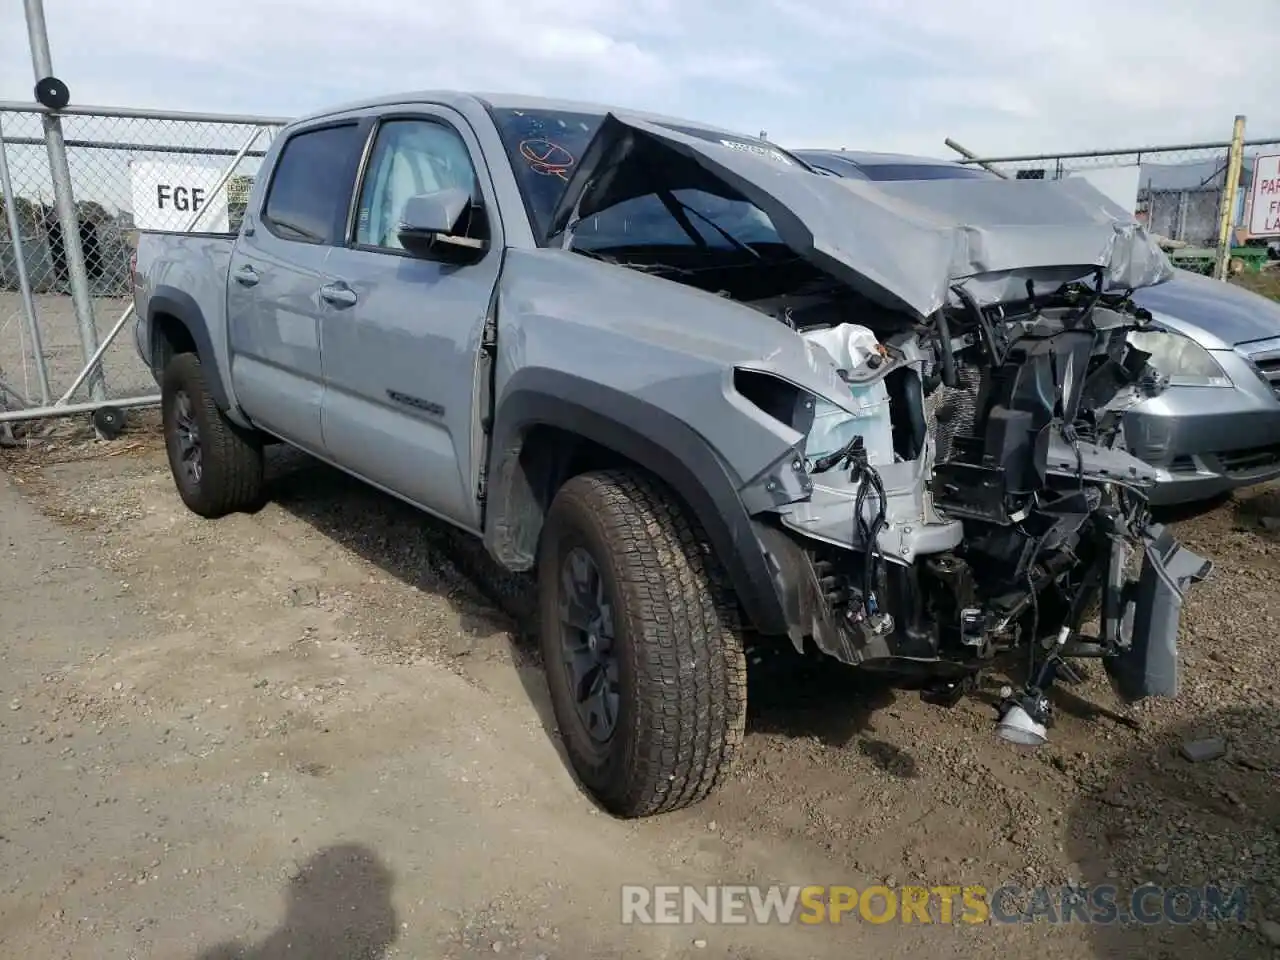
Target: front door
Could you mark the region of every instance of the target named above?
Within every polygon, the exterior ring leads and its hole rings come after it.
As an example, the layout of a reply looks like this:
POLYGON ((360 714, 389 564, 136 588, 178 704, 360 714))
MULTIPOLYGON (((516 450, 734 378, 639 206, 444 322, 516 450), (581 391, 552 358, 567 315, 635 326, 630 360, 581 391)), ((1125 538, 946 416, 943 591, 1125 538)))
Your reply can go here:
POLYGON ((461 117, 442 107, 416 109, 412 115, 383 116, 377 127, 352 215, 347 246, 334 248, 325 267, 342 289, 346 304, 324 314, 321 335, 324 358, 323 429, 328 456, 373 482, 426 509, 474 531, 480 526, 480 506, 476 493, 479 446, 475 410, 479 397, 479 345, 500 267, 502 239, 491 182, 475 137, 461 117), (456 265, 414 257, 404 250, 396 234, 400 214, 410 197, 454 187, 464 187, 476 201, 466 227, 467 235, 488 240, 487 252, 476 264, 456 265))
POLYGON ((234 248, 228 277, 227 304, 232 363, 231 378, 239 402, 259 426, 311 452, 322 453, 321 410, 322 378, 321 319, 330 306, 322 297, 330 278, 324 264, 343 228, 363 137, 355 121, 299 131, 290 137, 273 168, 261 216, 247 218, 234 248))

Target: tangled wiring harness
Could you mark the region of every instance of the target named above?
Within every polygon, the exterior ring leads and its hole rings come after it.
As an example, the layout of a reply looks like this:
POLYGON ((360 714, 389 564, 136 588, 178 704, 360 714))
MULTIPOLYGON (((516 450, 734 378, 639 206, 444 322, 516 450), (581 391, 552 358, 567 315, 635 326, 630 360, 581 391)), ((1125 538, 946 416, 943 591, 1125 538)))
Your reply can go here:
POLYGON ((885 524, 887 498, 880 475, 869 462, 863 436, 855 436, 842 449, 814 461, 811 470, 812 474, 820 474, 837 468, 850 470, 850 479, 858 484, 855 502, 855 530, 859 540, 866 545, 866 561, 863 568, 861 604, 868 623, 877 633, 891 626, 891 621, 880 612, 875 592, 884 561, 878 546, 878 537, 885 524), (869 493, 875 496, 875 510, 873 518, 868 522, 866 507, 869 493))

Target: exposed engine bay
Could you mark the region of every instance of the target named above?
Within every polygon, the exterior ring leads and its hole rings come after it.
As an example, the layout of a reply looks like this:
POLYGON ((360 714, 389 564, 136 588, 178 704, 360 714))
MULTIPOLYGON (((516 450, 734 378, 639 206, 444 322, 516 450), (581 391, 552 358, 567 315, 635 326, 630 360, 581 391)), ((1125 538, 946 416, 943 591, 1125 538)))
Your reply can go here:
POLYGON ((1177 630, 1184 591, 1212 568, 1150 519, 1145 496, 1157 473, 1123 450, 1121 415, 1160 375, 1128 337, 1151 320, 1128 294, 1168 278, 1169 262, 1133 218, 1080 180, 868 184, 823 176, 649 122, 607 117, 553 218, 566 248, 722 296, 785 323, 807 345, 809 370, 773 358, 734 367, 734 390, 801 438, 748 493, 762 495, 751 510, 798 648, 811 644, 840 661, 920 678, 953 703, 985 668, 1016 654, 1026 682, 1001 704, 1001 734, 1016 742, 1042 743, 1051 720, 1047 691, 1076 658, 1102 658, 1116 692, 1127 701, 1177 694, 1177 630), (602 240, 606 213, 642 196, 656 196, 689 238, 688 244, 638 245, 602 240), (721 204, 720 218, 690 205, 696 195, 721 204), (714 243, 695 216, 721 234, 714 243))
MULTIPOLYGON (((1025 299, 983 309, 958 288, 959 307, 938 311, 929 323, 874 331, 856 324, 805 326, 806 309, 774 299, 754 304, 792 325, 835 370, 855 399, 857 414, 805 399, 792 422, 807 438, 805 467, 812 482, 812 496, 779 511, 777 534, 803 546, 805 583, 793 600, 819 650, 842 661, 919 677, 946 701, 963 695, 983 667, 1018 652, 1027 672, 1023 690, 1005 689, 1001 730, 1010 740, 1041 743, 1052 720, 1046 691, 1059 676, 1072 677, 1071 658, 1102 658, 1115 691, 1126 701, 1177 693, 1176 632, 1185 589, 1209 575, 1212 564, 1185 549, 1149 517, 1143 491, 1157 475, 1123 450, 1120 415, 1155 372, 1126 336, 1150 319, 1127 300, 1077 282, 1040 294, 1029 286, 1025 299), (1087 621, 1097 618, 1096 635, 1083 634, 1087 621)), ((757 402, 775 409, 779 399, 756 393, 757 402)), ((768 390, 747 376, 741 390, 768 390)))

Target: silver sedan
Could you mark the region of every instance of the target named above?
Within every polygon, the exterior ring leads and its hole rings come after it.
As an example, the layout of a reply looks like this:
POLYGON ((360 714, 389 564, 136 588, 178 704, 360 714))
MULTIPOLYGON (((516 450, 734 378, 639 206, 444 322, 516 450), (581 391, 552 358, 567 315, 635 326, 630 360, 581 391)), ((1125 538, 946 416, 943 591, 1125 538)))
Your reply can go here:
MULTIPOLYGON (((1280 304, 1236 286, 1179 269, 1172 281, 1135 292, 1134 301, 1151 312, 1159 327, 1130 337, 1136 347, 1152 354, 1152 364, 1167 380, 1124 414, 1124 436, 1128 450, 1157 469, 1160 479, 1150 496, 1153 505, 1166 506, 1196 502, 1280 476, 1280 304)), ((828 175, 876 181, 994 177, 982 168, 915 156, 848 151, 796 150, 791 152, 828 175)))
POLYGON ((1180 270, 1172 281, 1138 292, 1134 297, 1167 332, 1149 331, 1132 336, 1138 348, 1153 353, 1153 364, 1170 378, 1166 390, 1128 410, 1124 423, 1125 439, 1130 451, 1159 470, 1161 479, 1151 498, 1154 504, 1179 504, 1204 499, 1280 476, 1280 304, 1236 286, 1180 270))

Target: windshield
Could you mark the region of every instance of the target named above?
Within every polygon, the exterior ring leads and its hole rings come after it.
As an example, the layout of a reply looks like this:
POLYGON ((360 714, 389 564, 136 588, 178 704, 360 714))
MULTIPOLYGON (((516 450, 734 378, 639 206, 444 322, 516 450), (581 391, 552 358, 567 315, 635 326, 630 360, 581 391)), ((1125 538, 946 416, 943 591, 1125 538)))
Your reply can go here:
POLYGON ((587 147, 603 119, 602 115, 572 112, 495 109, 491 111, 536 233, 544 236, 555 207, 561 196, 574 166, 587 147))
MULTIPOLYGON (((596 252, 619 247, 697 246, 732 249, 759 242, 780 243, 768 215, 743 199, 731 199, 694 189, 677 189, 640 195, 600 211, 577 224, 574 233, 574 248, 596 252)), ((491 110, 536 232, 543 237, 573 169, 605 117, 581 112, 498 109, 491 110)), ((783 164, 798 162, 768 142, 746 137, 734 137, 702 128, 668 125, 668 129, 731 148, 761 153, 783 164)))

